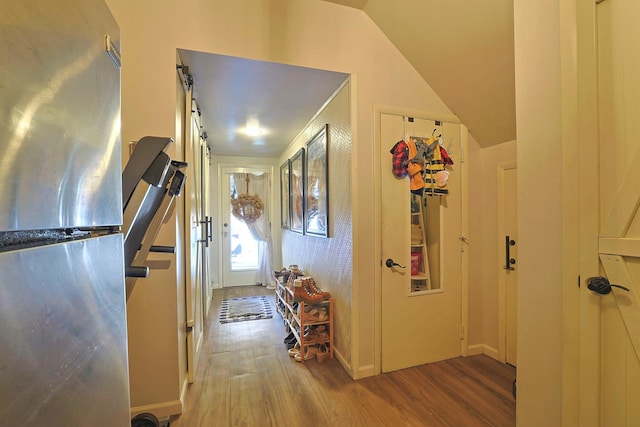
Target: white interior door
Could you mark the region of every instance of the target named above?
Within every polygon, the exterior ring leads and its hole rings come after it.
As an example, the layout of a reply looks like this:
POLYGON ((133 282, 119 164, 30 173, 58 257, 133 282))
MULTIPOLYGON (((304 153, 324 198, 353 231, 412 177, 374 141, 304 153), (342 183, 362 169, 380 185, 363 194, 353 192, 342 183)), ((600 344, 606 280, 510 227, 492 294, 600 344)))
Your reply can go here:
POLYGON ((461 128, 459 124, 442 123, 416 118, 411 119, 391 114, 381 114, 380 153, 383 164, 381 171, 381 237, 382 241, 381 302, 382 309, 381 328, 381 364, 383 373, 458 356, 461 354, 462 327, 461 280, 461 186, 461 128), (428 262, 429 281, 418 279, 427 269, 412 274, 411 267, 412 247, 411 232, 412 213, 416 212, 417 206, 411 202, 409 178, 397 179, 391 171, 391 157, 389 150, 400 139, 407 141, 410 136, 430 137, 434 131, 443 135, 443 145, 456 164, 450 168, 448 187, 450 194, 445 196, 425 196, 418 198, 422 204, 423 223, 426 231, 425 245, 429 248, 422 260, 428 262), (387 260, 391 260, 401 266, 386 267, 387 260))
POLYGON ((203 282, 203 254, 204 248, 203 229, 207 222, 203 220, 201 197, 202 193, 201 126, 196 104, 191 97, 191 90, 187 94, 187 112, 185 134, 185 157, 189 165, 187 179, 185 183, 185 210, 188 221, 188 239, 186 251, 186 262, 187 270, 185 300, 186 298, 187 371, 189 383, 194 381, 198 354, 202 344, 204 335, 203 282))
POLYGON ((518 265, 517 250, 518 246, 517 225, 517 170, 514 164, 502 169, 502 183, 500 205, 503 214, 501 227, 503 231, 500 236, 502 251, 500 270, 502 284, 504 291, 504 324, 505 334, 504 338, 505 356, 504 360, 513 366, 517 365, 517 280, 518 265))
POLYGON ((211 253, 210 248, 212 243, 213 227, 210 202, 211 187, 210 182, 211 154, 208 148, 205 136, 201 141, 200 147, 201 151, 201 211, 204 218, 204 223, 202 229, 202 239, 205 240, 202 255, 202 301, 204 317, 207 317, 209 307, 212 300, 212 295, 213 285, 211 281, 210 264, 211 253))
POLYGON ((627 287, 629 292, 615 287, 610 294, 601 296, 601 403, 602 426, 627 426, 640 424, 640 292, 640 176, 640 25, 640 3, 636 0, 607 0, 597 5, 598 62, 599 138, 600 203, 601 221, 599 237, 599 255, 604 274, 611 283, 627 287))

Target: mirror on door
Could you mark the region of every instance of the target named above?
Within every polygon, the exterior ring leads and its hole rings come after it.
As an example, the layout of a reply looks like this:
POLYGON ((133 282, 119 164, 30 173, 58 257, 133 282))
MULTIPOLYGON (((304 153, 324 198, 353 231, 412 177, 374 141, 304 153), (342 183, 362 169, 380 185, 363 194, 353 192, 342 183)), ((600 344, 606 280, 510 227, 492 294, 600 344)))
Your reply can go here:
POLYGON ((411 207, 410 211, 411 235, 411 293, 437 290, 441 290, 440 271, 440 226, 441 198, 437 196, 422 196, 413 193, 410 199, 411 207))

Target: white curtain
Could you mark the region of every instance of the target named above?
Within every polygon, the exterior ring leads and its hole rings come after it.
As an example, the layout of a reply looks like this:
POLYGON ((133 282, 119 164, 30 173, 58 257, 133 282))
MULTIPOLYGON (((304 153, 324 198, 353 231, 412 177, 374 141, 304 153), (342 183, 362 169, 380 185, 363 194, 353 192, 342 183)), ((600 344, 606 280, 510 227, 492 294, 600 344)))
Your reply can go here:
MULTIPOLYGON (((269 208, 270 204, 270 181, 268 172, 260 175, 249 174, 249 181, 248 193, 251 195, 258 194, 264 205, 264 210, 262 215, 253 224, 247 224, 248 228, 252 235, 259 245, 259 267, 256 276, 256 283, 260 283, 266 287, 273 288, 274 286, 272 275, 272 244, 270 216, 269 208)), ((246 180, 247 174, 243 173, 233 173, 237 194, 241 194, 247 192, 246 180)))

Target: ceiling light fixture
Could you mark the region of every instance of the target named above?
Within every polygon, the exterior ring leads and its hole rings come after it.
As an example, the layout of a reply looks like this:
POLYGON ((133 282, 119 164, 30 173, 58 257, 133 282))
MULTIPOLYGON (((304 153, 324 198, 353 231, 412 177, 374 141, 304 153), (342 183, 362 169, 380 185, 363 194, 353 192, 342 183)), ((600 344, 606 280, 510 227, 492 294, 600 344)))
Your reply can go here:
POLYGON ((257 119, 248 119, 245 127, 239 129, 239 132, 243 134, 253 138, 262 136, 267 133, 265 129, 261 127, 257 119))

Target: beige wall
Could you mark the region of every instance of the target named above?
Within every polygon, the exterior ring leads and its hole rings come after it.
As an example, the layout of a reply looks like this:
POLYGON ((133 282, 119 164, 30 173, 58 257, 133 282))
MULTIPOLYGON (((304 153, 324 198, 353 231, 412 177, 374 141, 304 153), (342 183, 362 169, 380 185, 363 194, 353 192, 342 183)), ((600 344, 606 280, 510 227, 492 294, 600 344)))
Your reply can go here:
MULTIPOLYGON (((177 1, 167 0, 146 1, 106 0, 121 27, 122 79, 122 121, 123 141, 135 140, 145 135, 175 136, 175 57, 177 48, 181 48, 351 73, 355 104, 351 106, 353 123, 352 159, 353 265, 352 275, 354 286, 352 306, 357 314, 353 327, 354 340, 351 361, 356 374, 362 366, 373 366, 374 352, 374 272, 379 266, 379 255, 374 252, 374 225, 371 213, 374 175, 372 145, 372 108, 374 104, 393 105, 445 114, 452 114, 398 51, 362 11, 316 0, 213 0, 205 2, 194 0, 177 1)), ((173 386, 168 393, 157 386, 140 404, 151 404, 181 397, 173 386)), ((150 342, 146 350, 151 357, 183 350, 150 342)), ((168 302, 176 297, 167 293, 166 299, 153 304, 153 309, 175 309, 175 303, 168 302)), ((175 286, 175 277, 166 276, 167 287, 175 286)))
POLYGON ((498 289, 500 266, 498 224, 498 165, 516 160, 516 140, 482 149, 474 139, 470 137, 469 152, 470 199, 469 206, 470 237, 469 274, 469 318, 470 328, 469 339, 470 353, 484 353, 498 358, 498 334, 499 324, 498 289))
POLYGON ((573 277, 565 277, 564 272, 569 270, 569 260, 577 255, 578 247, 569 245, 566 232, 576 225, 577 219, 564 215, 576 207, 563 203, 577 192, 577 187, 569 188, 565 181, 572 171, 568 166, 573 159, 568 143, 575 134, 575 123, 570 123, 577 105, 570 93, 577 85, 575 76, 566 75, 575 62, 575 18, 564 13, 573 6, 560 0, 542 0, 535 2, 516 0, 514 4, 515 22, 515 61, 517 128, 519 269, 518 282, 518 382, 517 421, 519 426, 562 425, 563 397, 563 327, 576 319, 563 318, 563 308, 570 302, 563 299, 571 293, 563 291, 570 288, 576 294, 577 270, 573 277))

